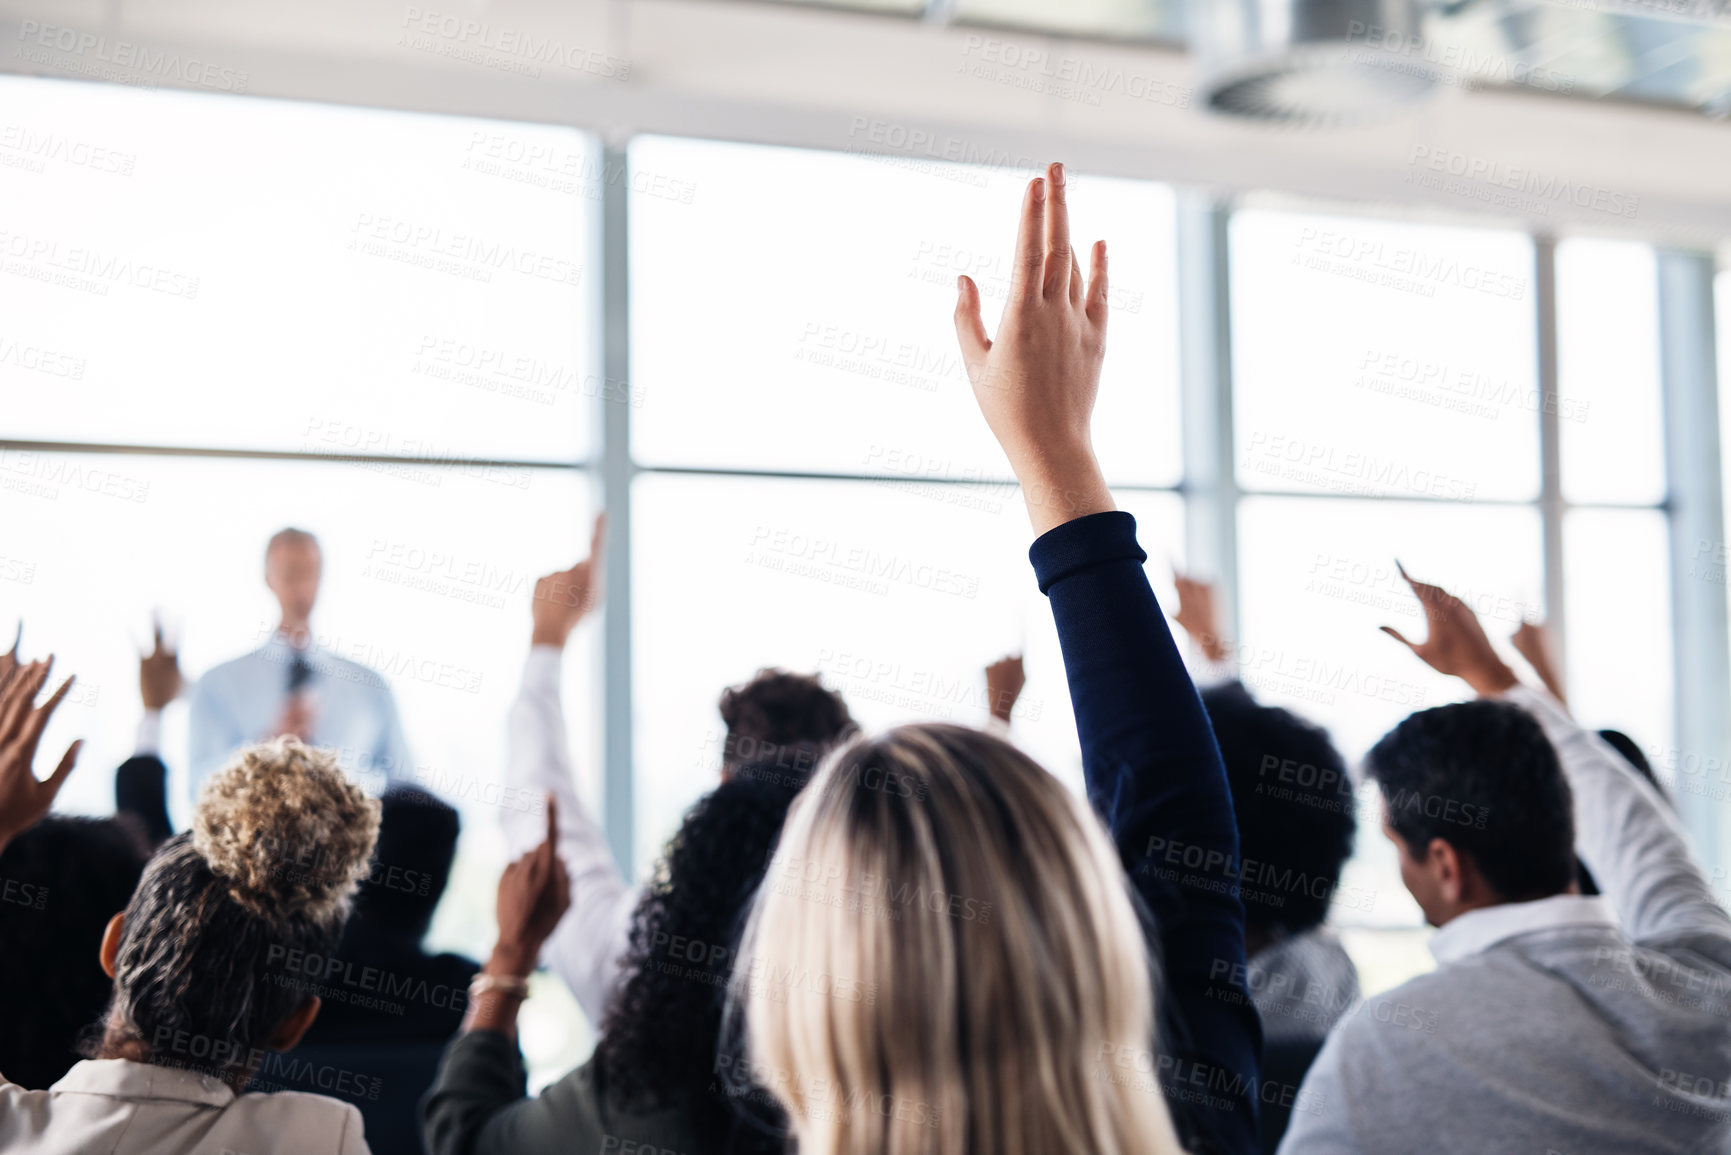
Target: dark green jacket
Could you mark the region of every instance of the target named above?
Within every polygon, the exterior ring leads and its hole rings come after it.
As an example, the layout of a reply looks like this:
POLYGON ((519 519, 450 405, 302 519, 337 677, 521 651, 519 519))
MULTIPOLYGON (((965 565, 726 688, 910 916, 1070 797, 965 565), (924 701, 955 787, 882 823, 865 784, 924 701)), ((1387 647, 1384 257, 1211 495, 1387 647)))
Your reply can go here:
POLYGON ((694 1155, 712 1149, 712 1138, 698 1136, 691 1113, 676 1106, 645 1113, 622 1112, 609 1102, 599 1065, 592 1059, 543 1090, 537 1098, 526 1098, 526 1073, 514 1041, 496 1031, 476 1030, 457 1036, 446 1049, 437 1079, 421 1105, 423 1133, 429 1155, 597 1155, 627 1151, 668 1151, 694 1155))

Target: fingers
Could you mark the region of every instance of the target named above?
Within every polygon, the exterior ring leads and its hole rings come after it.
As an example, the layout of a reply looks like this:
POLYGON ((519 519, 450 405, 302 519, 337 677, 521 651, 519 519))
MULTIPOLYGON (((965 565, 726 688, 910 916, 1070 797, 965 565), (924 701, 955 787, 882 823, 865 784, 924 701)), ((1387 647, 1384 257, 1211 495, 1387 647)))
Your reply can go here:
POLYGON ((1106 243, 1102 240, 1095 243, 1091 251, 1090 271, 1084 311, 1089 320, 1102 327, 1106 322, 1108 312, 1107 299, 1107 260, 1106 243))
POLYGON ((29 664, 7 689, 4 700, 0 702, 0 741, 6 741, 18 733, 30 709, 36 695, 47 678, 49 666, 42 662, 34 662, 29 664))
POLYGON ((1042 291, 1045 297, 1062 299, 1069 295, 1072 270, 1076 262, 1071 247, 1065 172, 1061 163, 1053 163, 1047 169, 1049 194, 1045 222, 1045 253, 1042 291))
POLYGON ((592 531, 589 554, 589 561, 598 563, 603 555, 607 520, 605 512, 596 515, 592 531))
POLYGON ((30 716, 23 735, 26 750, 33 753, 34 749, 51 717, 76 680, 76 675, 67 678, 47 701, 30 716))
POLYGON ((163 650, 163 630, 160 615, 153 612, 153 654, 161 654, 163 650))
POLYGON ((1418 647, 1402 635, 1399 631, 1392 627, 1388 626, 1381 626, 1381 630, 1401 643, 1417 654, 1418 647))
POLYGON ((970 277, 963 275, 958 278, 958 298, 954 318, 958 340, 962 350, 964 362, 968 367, 983 366, 992 344, 988 337, 981 315, 980 297, 977 287, 970 277))
POLYGON ((1046 207, 1046 191, 1044 178, 1034 178, 1025 192, 1016 245, 1012 293, 1012 300, 1030 300, 1040 295, 1044 261, 1044 222, 1046 207))
POLYGON ((73 769, 83 744, 83 739, 73 741, 53 773, 44 784, 46 791, 46 801, 51 804, 73 769))
POLYGON ((545 795, 545 807, 547 823, 545 839, 543 845, 549 848, 556 846, 558 836, 556 802, 553 794, 549 793, 545 795))

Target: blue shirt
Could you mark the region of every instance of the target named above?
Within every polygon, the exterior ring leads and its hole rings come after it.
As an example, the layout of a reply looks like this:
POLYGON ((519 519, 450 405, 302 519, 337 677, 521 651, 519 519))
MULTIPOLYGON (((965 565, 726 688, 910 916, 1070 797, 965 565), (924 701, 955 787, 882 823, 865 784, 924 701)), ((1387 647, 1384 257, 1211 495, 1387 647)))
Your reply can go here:
MULTIPOLYGON (((289 699, 289 681, 297 652, 279 632, 259 650, 214 667, 199 680, 191 700, 189 728, 189 782, 194 799, 206 779, 222 767, 237 749, 269 738, 289 699)), ((340 657, 314 644, 298 652, 312 671, 306 686, 314 701, 313 745, 334 749, 342 765, 352 774, 369 777, 382 787, 382 780, 409 777, 414 766, 393 696, 382 676, 368 667, 340 657)))

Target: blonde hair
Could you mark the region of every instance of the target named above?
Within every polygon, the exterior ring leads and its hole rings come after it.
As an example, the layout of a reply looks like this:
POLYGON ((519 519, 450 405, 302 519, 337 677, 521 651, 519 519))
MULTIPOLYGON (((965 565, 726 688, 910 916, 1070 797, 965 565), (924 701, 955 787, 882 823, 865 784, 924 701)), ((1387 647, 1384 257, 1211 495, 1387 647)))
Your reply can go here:
POLYGON ((734 998, 745 1014, 751 1073, 788 1111, 802 1155, 1150 1155, 1180 1151, 1158 1084, 1128 1082, 1114 1056, 1147 1054, 1153 1039, 1152 978, 1143 938, 1117 855, 1094 815, 1038 764, 1004 741, 959 726, 913 724, 851 743, 832 754, 793 807, 747 928, 734 979, 734 998))

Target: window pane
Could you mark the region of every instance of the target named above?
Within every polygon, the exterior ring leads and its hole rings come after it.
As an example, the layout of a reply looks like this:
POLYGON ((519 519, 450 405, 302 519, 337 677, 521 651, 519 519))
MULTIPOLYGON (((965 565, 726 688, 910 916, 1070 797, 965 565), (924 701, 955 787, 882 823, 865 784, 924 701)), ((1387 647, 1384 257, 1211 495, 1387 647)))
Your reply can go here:
MULTIPOLYGON (((327 648, 382 671, 394 691, 420 776, 489 831, 497 814, 482 786, 499 781, 504 762, 502 724, 528 645, 528 605, 535 577, 570 562, 587 543, 588 479, 576 470, 361 465, 0 451, 0 520, 7 526, 6 564, 0 573, 0 629, 22 618, 26 652, 56 652, 60 670, 80 677, 74 706, 59 712, 45 738, 49 746, 86 738, 80 769, 61 796, 65 808, 96 814, 113 811, 112 768, 130 754, 139 713, 137 657, 155 608, 181 637, 181 663, 189 677, 259 646, 278 621, 278 609, 261 576, 268 535, 290 523, 318 534, 325 562, 313 629, 327 648)), ((595 732, 591 677, 573 676, 568 694, 572 733, 586 742, 595 732)), ((169 707, 164 757, 177 784, 185 772, 185 702, 169 707)), ((189 811, 183 786, 170 790, 182 822, 189 811)))
MULTIPOLYGON (((1566 690, 1572 714, 1586 727, 1619 729, 1633 738, 1662 772, 1676 760, 1665 758, 1674 744, 1672 623, 1668 531, 1665 515, 1658 511, 1574 510, 1564 521, 1567 636, 1566 690)), ((1700 579, 1723 582, 1723 570, 1702 569, 1700 579)))
MULTIPOLYGON (((821 674, 868 730, 919 719, 977 725, 985 721, 983 666, 1007 653, 1024 652, 1028 679, 1011 726, 1017 742, 1065 780, 1080 785, 1079 751, 1054 626, 1026 558, 1032 534, 1014 487, 697 478, 650 474, 635 482, 633 543, 638 841, 640 868, 651 862, 691 802, 715 784, 724 735, 715 706, 721 690, 767 665, 821 674)), ((1182 506, 1166 494, 1121 495, 1121 505, 1136 515, 1157 591, 1171 587, 1167 558, 1181 558, 1182 506)))
POLYGON ((332 106, 0 77, 0 99, 10 111, 0 142, 0 404, 10 437, 81 442, 570 461, 587 452, 588 415, 600 386, 592 371, 590 239, 600 180, 592 141, 573 130, 332 106))
POLYGON ((1249 489, 1471 500, 1534 498, 1539 486, 1539 465, 1531 243, 1518 233, 1245 210, 1233 216, 1230 236, 1233 355, 1240 482, 1249 489))
MULTIPOLYGON (((980 285, 988 330, 995 330, 1008 283, 1019 200, 1028 172, 1021 163, 985 167, 944 164, 924 157, 877 157, 641 136, 631 143, 632 384, 644 403, 633 429, 633 452, 642 463, 868 474, 925 473, 959 479, 1007 478, 1007 468, 972 399, 952 325, 957 275, 966 272, 980 285)), ((1112 327, 1096 429, 1096 447, 1112 482, 1166 485, 1179 479, 1173 198, 1164 186, 1079 175, 1071 179, 1074 230, 1084 245, 1104 236, 1112 247, 1112 327)), ((865 123, 861 143, 898 127, 865 123)))
MULTIPOLYGON (((1415 578, 1443 585, 1473 606, 1490 637, 1517 663, 1505 641, 1524 616, 1539 616, 1542 602, 1542 539, 1538 512, 1527 507, 1467 508, 1449 505, 1263 497, 1247 499, 1240 507, 1241 640, 1238 653, 1244 682, 1262 702, 1285 707, 1328 728, 1349 764, 1357 765, 1372 744, 1409 713, 1470 696, 1460 681, 1436 674, 1378 627, 1389 624, 1416 641, 1426 635, 1420 607, 1395 567, 1397 557, 1415 578)), ((1380 800, 1374 786, 1361 784, 1357 848, 1342 888, 1361 900, 1336 915, 1346 925, 1419 926, 1422 917, 1401 883, 1395 851, 1380 831, 1380 800)), ((1396 938, 1373 966, 1383 984, 1417 957, 1396 938)))
POLYGON ((1658 503, 1666 494, 1659 372, 1657 276, 1653 251, 1643 244, 1573 239, 1556 247, 1562 485, 1567 499, 1580 502, 1658 503))

